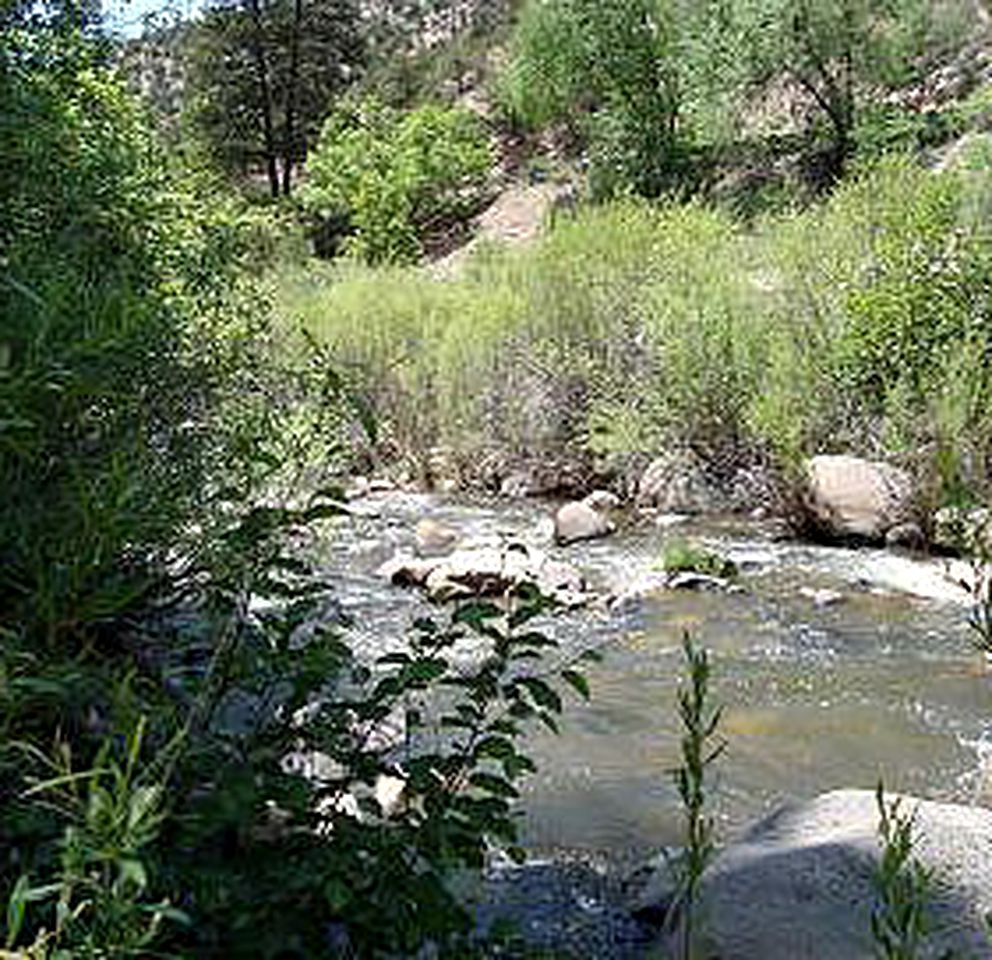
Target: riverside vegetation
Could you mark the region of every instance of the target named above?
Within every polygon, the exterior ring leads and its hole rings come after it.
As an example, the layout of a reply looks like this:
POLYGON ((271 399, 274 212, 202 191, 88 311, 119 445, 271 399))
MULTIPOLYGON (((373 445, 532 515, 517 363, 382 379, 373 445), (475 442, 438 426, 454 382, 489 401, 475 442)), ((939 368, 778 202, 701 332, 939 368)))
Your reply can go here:
MULTIPOLYGON (((406 465, 429 480, 438 446, 465 483, 491 484, 528 457, 577 464, 583 476, 621 473, 626 460, 676 443, 693 448, 716 474, 758 462, 788 475, 805 453, 834 448, 886 455, 912 466, 933 503, 978 501, 989 494, 990 145, 979 134, 944 173, 920 164, 930 122, 888 103, 880 122, 870 99, 914 81, 893 62, 927 66, 921 51, 952 49, 955 28, 926 5, 782 3, 747 5, 758 19, 678 18, 682 5, 558 3, 507 10, 511 62, 496 84, 499 131, 454 106, 403 102, 389 76, 398 27, 387 21, 373 43, 351 4, 246 4, 227 17, 220 6, 192 31, 189 103, 160 136, 161 104, 143 105, 128 91, 94 3, 11 3, 0 17, 0 489, 0 885, 5 953, 18 957, 415 955, 427 944, 457 957, 518 949, 481 941, 447 881, 457 868, 479 869, 494 846, 518 858, 512 802, 532 765, 523 743, 529 723, 556 727, 564 690, 590 695, 579 661, 565 660, 540 626, 548 604, 530 590, 412 624, 410 636, 374 662, 355 648, 308 548, 346 509, 338 481, 358 465, 406 465), (411 262, 486 200, 493 132, 528 136, 571 117, 561 135, 589 159, 591 197, 529 251, 482 250, 457 278, 441 283, 411 262), (754 145, 729 142, 718 115, 787 67, 826 117, 802 130, 800 154, 827 155, 826 176, 758 198, 719 195, 715 173, 754 145), (545 91, 527 82, 549 53, 553 23, 575 16, 560 84, 545 91), (244 113, 208 102, 234 65, 244 113), (306 235, 345 257, 319 264, 300 253, 306 235), (274 199, 258 204, 244 179, 260 165, 274 199), (350 70, 317 77, 332 47, 350 70), (842 48, 820 44, 847 11, 842 48), (294 194, 293 173, 305 158, 312 177, 294 194), (469 638, 476 654, 466 663, 454 653, 469 638), (808 59, 787 60, 798 36, 808 59), (319 103, 350 86, 353 100, 319 103), (789 22, 788 36, 761 27, 789 22)), ((690 652, 694 686, 680 704, 689 732, 682 788, 692 839, 684 893, 691 903, 712 846, 699 788, 716 719, 705 712, 706 658, 690 652)), ((989 100, 981 90, 934 121, 944 137, 982 123, 989 100)))

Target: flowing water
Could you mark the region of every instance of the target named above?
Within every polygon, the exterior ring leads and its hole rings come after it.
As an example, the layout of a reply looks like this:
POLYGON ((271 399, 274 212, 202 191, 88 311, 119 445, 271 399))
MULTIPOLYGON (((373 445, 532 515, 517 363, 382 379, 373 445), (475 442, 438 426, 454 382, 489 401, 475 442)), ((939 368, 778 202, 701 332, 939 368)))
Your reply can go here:
MULTIPOLYGON (((873 788, 881 774, 888 788, 946 801, 992 802, 984 771, 985 752, 992 749, 992 682, 968 639, 966 594, 944 581, 937 561, 908 559, 878 550, 849 550, 775 541, 769 526, 749 521, 690 521, 670 526, 643 519, 609 539, 550 550, 580 567, 597 589, 617 593, 656 567, 666 541, 678 536, 730 555, 739 564, 741 593, 664 591, 611 612, 591 610, 563 615, 554 626, 560 641, 573 648, 601 646, 606 661, 587 670, 593 689, 592 702, 570 704, 559 736, 537 734, 527 745, 540 770, 525 787, 524 841, 533 849, 586 851, 620 857, 679 842, 679 807, 669 771, 678 761, 679 728, 674 704, 682 665, 681 636, 687 629, 712 652, 714 698, 725 706, 721 730, 729 745, 713 769, 713 806, 722 836, 785 801, 803 799, 839 786, 873 788), (801 589, 831 589, 843 595, 841 602, 819 607, 801 589)), ((416 520, 430 516, 458 529, 469 539, 501 535, 547 544, 548 504, 472 504, 428 495, 392 493, 356 502, 357 516, 341 524, 327 547, 326 560, 346 609, 357 617, 360 644, 374 650, 398 635, 425 606, 418 595, 375 578, 374 569, 397 549, 412 547, 416 520)))

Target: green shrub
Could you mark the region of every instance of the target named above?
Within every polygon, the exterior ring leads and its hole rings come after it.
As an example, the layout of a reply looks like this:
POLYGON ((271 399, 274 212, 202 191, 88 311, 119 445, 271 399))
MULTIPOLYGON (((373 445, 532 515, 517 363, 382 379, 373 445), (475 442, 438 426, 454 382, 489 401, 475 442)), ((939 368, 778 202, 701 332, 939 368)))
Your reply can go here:
POLYGON ((4 251, 0 272, 0 479, 5 493, 0 512, 0 622, 34 629, 50 638, 115 616, 153 586, 147 561, 162 554, 183 526, 200 517, 208 473, 217 487, 249 483, 261 460, 233 457, 248 436, 262 436, 262 419, 273 416, 273 405, 256 402, 265 388, 257 347, 264 335, 265 315, 246 276, 258 219, 229 202, 210 199, 209 188, 173 170, 156 146, 137 108, 88 43, 71 35, 11 30, 0 36, 4 109, 0 129, 4 157, 0 198, 4 251))
POLYGON ((3 255, 0 330, 0 700, 0 899, 9 904, 0 941, 38 957, 325 955, 414 955, 428 943, 471 955, 468 915, 444 882, 457 866, 480 867, 490 843, 513 844, 515 784, 534 767, 519 742, 532 721, 555 729, 564 684, 586 697, 587 682, 531 622, 547 605, 531 591, 460 609, 449 626, 420 620, 411 639, 377 660, 351 650, 303 548, 319 526, 343 512, 338 491, 305 486, 294 468, 305 455, 340 455, 341 401, 349 386, 317 342, 302 356, 276 354, 263 287, 251 277, 265 223, 171 166, 98 51, 83 37, 38 29, 0 31, 3 255), (403 787, 403 803, 390 810, 373 792, 384 773, 403 787), (469 634, 479 657, 467 664, 450 649, 469 634))
MULTIPOLYGON (((967 484, 986 484, 988 420, 979 402, 989 384, 985 329, 990 249, 975 213, 984 206, 987 189, 979 180, 956 174, 935 175, 906 161, 889 161, 844 185, 827 206, 784 225, 774 249, 787 317, 777 322, 768 387, 752 408, 755 424, 778 444, 796 449, 857 449, 874 454, 893 452, 925 459, 940 450, 955 449, 969 462, 967 484), (806 401, 798 401, 805 382, 806 401)), ((932 461, 915 464, 924 472, 934 468, 932 461)))
POLYGON ((702 204, 622 202, 581 209, 526 251, 488 250, 469 263, 461 277, 440 283, 417 271, 352 268, 296 274, 281 283, 280 311, 294 326, 302 322, 341 364, 381 416, 386 455, 421 456, 432 446, 446 446, 472 471, 487 451, 511 458, 547 455, 586 462, 687 443, 712 464, 735 465, 772 456, 787 468, 813 452, 844 451, 901 457, 935 488, 937 498, 987 489, 992 419, 988 415, 987 293, 990 245, 981 225, 989 210, 989 193, 979 158, 974 169, 936 174, 901 158, 862 171, 822 206, 761 219, 746 228, 702 204))
POLYGON ((308 161, 308 179, 299 196, 304 209, 317 225, 319 246, 332 253, 339 234, 350 235, 349 249, 369 262, 414 260, 419 254, 426 234, 465 217, 478 205, 493 162, 493 152, 478 118, 464 109, 426 106, 406 113, 369 99, 337 108, 325 122, 318 145, 308 161))

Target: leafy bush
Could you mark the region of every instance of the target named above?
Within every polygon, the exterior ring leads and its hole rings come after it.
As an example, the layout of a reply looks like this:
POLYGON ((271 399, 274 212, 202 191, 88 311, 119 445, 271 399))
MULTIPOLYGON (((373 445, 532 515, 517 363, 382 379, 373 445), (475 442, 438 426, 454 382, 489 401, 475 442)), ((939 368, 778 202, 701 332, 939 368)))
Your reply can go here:
POLYGON ((425 235, 466 216, 478 205, 493 161, 492 151, 478 118, 463 109, 426 106, 404 113, 370 99, 338 107, 325 122, 319 142, 308 163, 308 180, 300 195, 303 208, 318 226, 318 249, 333 251, 338 234, 352 235, 348 247, 368 262, 413 260, 420 254, 425 235))
MULTIPOLYGON (((413 954, 428 940, 471 953, 469 916, 446 882, 454 868, 481 868, 491 844, 509 845, 514 857, 516 783, 535 767, 519 745, 526 726, 536 720, 556 730, 563 684, 589 695, 576 660, 554 655, 556 644, 533 625, 547 604, 536 592, 523 588, 504 605, 474 602, 460 607, 448 625, 420 620, 410 640, 374 660, 354 654, 339 628, 320 619, 328 589, 298 558, 298 532, 338 507, 326 500, 301 511, 259 508, 232 527, 226 540, 228 555, 204 587, 194 628, 141 637, 155 648, 151 670, 146 657, 118 657, 137 677, 129 693, 118 680, 88 702, 109 729, 89 768, 70 766, 68 745, 60 752, 55 776, 32 780, 33 770, 49 771, 41 751, 0 750, 10 785, 27 782, 29 789, 0 807, 0 825, 9 835, 21 873, 12 888, 7 940, 97 955, 113 947, 154 948, 163 955, 248 956, 354 951, 360 956, 413 954), (116 731, 127 725, 128 701, 154 712, 146 737, 142 718, 119 760, 116 731), (62 824, 62 842, 50 844, 56 824, 62 824), (158 686, 162 673, 172 678, 171 691, 158 686)), ((17 723, 24 706, 4 702, 0 720, 17 723)), ((64 700, 70 689, 49 673, 49 692, 64 700)), ((17 645, 2 650, 4 670, 17 664, 17 645)), ((80 663, 76 672, 96 674, 97 664, 80 663)), ((75 735, 76 750, 83 752, 88 737, 75 735)), ((44 673, 19 676, 38 686, 44 673)))
POLYGON ((210 200, 205 189, 171 169, 144 126, 140 112, 88 43, 70 35, 10 30, 2 38, 4 112, 0 130, 5 159, 1 186, 4 252, 0 292, 0 481, 6 493, 0 511, 0 622, 31 627, 50 640, 113 617, 145 594, 155 579, 148 566, 188 523, 201 517, 208 474, 219 487, 251 484, 261 461, 233 458, 248 436, 259 437, 273 406, 257 402, 266 388, 258 348, 265 334, 265 315, 245 274, 255 231, 255 218, 234 205, 210 200))

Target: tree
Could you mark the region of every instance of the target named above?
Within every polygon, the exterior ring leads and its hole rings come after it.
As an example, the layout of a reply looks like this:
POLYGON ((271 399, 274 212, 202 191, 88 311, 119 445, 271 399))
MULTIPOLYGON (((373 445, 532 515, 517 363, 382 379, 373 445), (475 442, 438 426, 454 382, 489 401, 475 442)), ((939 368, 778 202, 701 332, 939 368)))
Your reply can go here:
POLYGON ((511 113, 526 124, 536 126, 563 121, 591 147, 595 193, 607 195, 628 187, 645 196, 655 196, 682 181, 687 169, 685 161, 700 130, 701 107, 719 100, 718 79, 722 82, 727 64, 728 0, 535 0, 525 6, 513 39, 512 59, 503 84, 504 99, 511 113))
POLYGON ((756 4, 739 6, 737 28, 741 31, 750 59, 752 80, 761 83, 785 75, 805 92, 827 123, 829 144, 825 168, 829 180, 839 177, 853 149, 859 106, 880 90, 892 90, 909 83, 920 75, 922 54, 930 49, 951 22, 946 16, 939 17, 934 0, 761 0, 756 4))
POLYGON ((338 94, 359 71, 366 57, 358 5, 354 0, 236 0, 232 4, 213 7, 193 29, 188 56, 190 82, 194 98, 193 114, 213 153, 226 169, 245 175, 263 166, 271 196, 288 195, 292 190, 293 170, 306 158, 307 148, 338 94))

